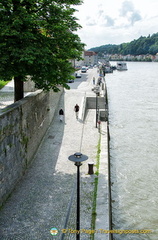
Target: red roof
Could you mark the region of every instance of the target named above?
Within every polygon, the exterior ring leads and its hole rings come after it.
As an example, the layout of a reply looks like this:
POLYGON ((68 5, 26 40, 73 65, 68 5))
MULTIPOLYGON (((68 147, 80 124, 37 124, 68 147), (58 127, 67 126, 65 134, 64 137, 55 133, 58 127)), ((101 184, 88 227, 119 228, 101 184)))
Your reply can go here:
POLYGON ((93 51, 85 51, 84 54, 86 56, 90 56, 97 55, 97 53, 93 51))

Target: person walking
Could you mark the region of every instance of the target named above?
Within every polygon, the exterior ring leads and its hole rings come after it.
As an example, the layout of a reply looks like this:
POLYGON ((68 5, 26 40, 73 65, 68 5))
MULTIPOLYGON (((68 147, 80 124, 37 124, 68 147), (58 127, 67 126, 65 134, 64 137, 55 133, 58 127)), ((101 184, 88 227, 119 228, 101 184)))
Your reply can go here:
POLYGON ((76 114, 76 119, 78 119, 79 109, 79 107, 77 103, 74 108, 74 110, 76 114))
POLYGON ((102 82, 102 78, 100 76, 98 79, 98 85, 100 86, 102 82))
POLYGON ((60 122, 62 122, 64 117, 64 112, 62 108, 61 110, 60 108, 59 113, 60 122))
POLYGON ((93 85, 95 85, 95 77, 93 77, 93 85))

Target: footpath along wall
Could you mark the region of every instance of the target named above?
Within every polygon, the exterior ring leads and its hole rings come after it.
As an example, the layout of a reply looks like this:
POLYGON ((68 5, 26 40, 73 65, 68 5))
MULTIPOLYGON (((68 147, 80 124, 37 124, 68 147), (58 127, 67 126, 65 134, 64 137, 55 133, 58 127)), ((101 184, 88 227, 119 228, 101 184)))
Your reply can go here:
POLYGON ((46 93, 40 90, 38 90, 21 100, 5 108, 1 114, 0 112, 0 207, 10 194, 15 187, 17 183, 25 172, 25 171, 32 159, 42 139, 52 120, 58 105, 63 89, 61 91, 55 94, 53 91, 46 93))

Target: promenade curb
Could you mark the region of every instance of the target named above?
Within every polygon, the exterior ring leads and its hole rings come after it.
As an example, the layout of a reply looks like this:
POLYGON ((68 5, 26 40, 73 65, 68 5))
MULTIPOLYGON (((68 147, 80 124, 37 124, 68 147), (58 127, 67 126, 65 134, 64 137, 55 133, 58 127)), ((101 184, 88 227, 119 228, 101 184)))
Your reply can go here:
POLYGON ((101 143, 100 150, 101 148, 100 157, 99 169, 98 184, 97 192, 96 209, 96 219, 95 230, 99 232, 95 233, 95 240, 102 240, 100 239, 108 240, 108 234, 103 233, 103 230, 108 230, 109 228, 109 219, 108 212, 109 214, 108 205, 108 157, 107 138, 107 122, 101 122, 101 143))

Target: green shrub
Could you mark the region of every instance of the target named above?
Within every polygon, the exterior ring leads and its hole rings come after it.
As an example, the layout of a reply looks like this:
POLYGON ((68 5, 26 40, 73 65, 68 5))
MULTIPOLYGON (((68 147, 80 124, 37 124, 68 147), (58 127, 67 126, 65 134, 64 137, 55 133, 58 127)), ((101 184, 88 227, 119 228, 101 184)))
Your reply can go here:
POLYGON ((0 89, 1 89, 10 81, 6 81, 0 80, 0 89))

